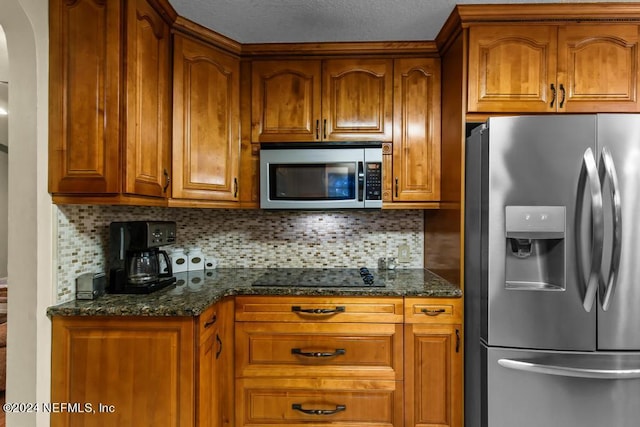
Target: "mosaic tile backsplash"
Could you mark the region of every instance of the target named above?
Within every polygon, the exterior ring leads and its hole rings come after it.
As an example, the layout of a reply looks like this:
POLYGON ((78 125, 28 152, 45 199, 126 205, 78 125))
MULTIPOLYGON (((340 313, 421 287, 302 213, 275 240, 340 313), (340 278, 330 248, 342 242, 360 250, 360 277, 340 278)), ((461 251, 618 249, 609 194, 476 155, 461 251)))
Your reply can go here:
POLYGON ((326 267, 330 268, 367 266, 375 268, 379 257, 397 255, 399 245, 407 244, 410 251, 410 262, 399 264, 397 268, 423 268, 424 222, 423 212, 419 210, 345 211, 285 211, 200 209, 67 205, 58 207, 57 237, 57 303, 75 299, 75 278, 82 273, 107 271, 108 228, 111 221, 145 220, 171 220, 177 223, 177 247, 200 247, 206 256, 216 258, 219 267, 236 268, 307 267, 311 268, 326 267))

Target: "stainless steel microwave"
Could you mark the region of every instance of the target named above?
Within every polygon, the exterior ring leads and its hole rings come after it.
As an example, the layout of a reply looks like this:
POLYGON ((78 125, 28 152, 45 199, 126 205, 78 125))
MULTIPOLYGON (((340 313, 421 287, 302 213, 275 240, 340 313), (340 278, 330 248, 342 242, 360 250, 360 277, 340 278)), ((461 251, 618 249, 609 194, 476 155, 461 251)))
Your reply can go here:
POLYGON ((380 209, 382 205, 382 142, 321 142, 319 143, 280 143, 262 144, 260 151, 260 204, 262 209, 380 209))

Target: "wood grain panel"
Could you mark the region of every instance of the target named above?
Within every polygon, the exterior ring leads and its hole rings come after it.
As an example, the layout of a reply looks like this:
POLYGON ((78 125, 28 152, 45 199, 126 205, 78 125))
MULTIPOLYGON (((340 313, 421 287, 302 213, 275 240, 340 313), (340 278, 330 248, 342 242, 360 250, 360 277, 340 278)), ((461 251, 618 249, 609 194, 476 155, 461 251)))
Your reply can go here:
POLYGON ((550 104, 553 98, 550 84, 556 85, 557 29, 553 26, 517 25, 494 25, 473 27, 469 31, 469 61, 468 112, 501 112, 505 111, 544 112, 555 111, 555 105, 550 104))
POLYGON ((175 199, 185 198, 222 201, 237 201, 240 146, 239 127, 239 90, 240 68, 238 59, 207 45, 176 33, 174 40, 174 92, 173 169, 174 181, 171 195, 175 199))
POLYGON ((401 59, 394 62, 394 128, 393 157, 394 201, 438 201, 440 197, 440 61, 433 59, 401 59))
POLYGON ((125 97, 126 120, 125 163, 124 176, 126 193, 166 198, 165 186, 170 169, 169 161, 170 137, 170 43, 169 26, 158 12, 154 10, 146 0, 133 0, 127 3, 126 84, 125 97))
POLYGON ((433 298, 429 299, 419 298, 405 298, 405 323, 435 323, 439 324, 450 323, 461 323, 463 318, 463 303, 462 298, 433 298))
POLYGON ((558 38, 558 83, 563 85, 566 95, 564 105, 558 105, 559 110, 570 112, 639 112, 638 98, 639 66, 638 46, 639 42, 638 32, 640 27, 636 25, 601 25, 569 25, 560 27, 558 38))
POLYGON ((59 193, 120 193, 119 158, 119 96, 120 83, 121 1, 108 2, 92 0, 81 0, 70 3, 62 0, 51 0, 50 5, 49 143, 49 191, 59 193))
POLYGON ((322 105, 322 131, 324 140, 336 140, 353 139, 383 141, 392 141, 393 99, 393 60, 362 60, 327 60, 323 62, 322 105))
POLYGON ((236 306, 235 317, 236 321, 291 322, 324 322, 328 323, 343 322, 391 323, 403 323, 403 298, 330 297, 288 297, 282 296, 276 297, 262 296, 238 296, 236 300, 236 306), (293 311, 293 307, 299 307, 304 310, 331 310, 336 311, 331 313, 306 313, 293 311))
POLYGON ((238 376, 301 377, 315 376, 332 377, 370 377, 380 379, 402 380, 403 333, 401 324, 303 324, 254 322, 238 322, 236 329, 236 367, 238 376), (323 357, 295 354, 294 349, 307 353, 323 353, 335 355, 323 357))
POLYGON ((241 380, 237 395, 237 415, 238 427, 259 426, 281 426, 300 427, 312 425, 331 425, 337 427, 363 425, 370 427, 402 427, 402 389, 396 387, 397 383, 392 381, 354 380, 328 380, 246 379, 241 380), (299 409, 335 411, 333 414, 306 414, 299 409), (301 405, 297 411, 292 405, 301 405), (339 406, 344 406, 344 410, 339 410, 339 406))
POLYGON ((462 410, 460 409, 462 400, 462 356, 461 345, 462 339, 460 325, 406 325, 405 333, 406 337, 405 360, 407 374, 405 380, 405 425, 412 427, 462 427, 462 410))
POLYGON ((170 318, 128 319, 123 317, 92 319, 85 317, 54 317, 53 322, 53 338, 52 367, 52 401, 90 403, 96 413, 52 413, 51 426, 97 426, 112 425, 137 427, 143 425, 166 426, 189 426, 193 425, 194 401, 194 389, 192 381, 194 367, 193 322, 191 318, 170 318), (99 403, 114 406, 114 413, 100 412, 99 403))
POLYGON ((320 90, 321 80, 320 76, 321 70, 320 61, 253 61, 252 69, 252 142, 263 142, 312 141, 321 139, 319 127, 321 100, 320 90))

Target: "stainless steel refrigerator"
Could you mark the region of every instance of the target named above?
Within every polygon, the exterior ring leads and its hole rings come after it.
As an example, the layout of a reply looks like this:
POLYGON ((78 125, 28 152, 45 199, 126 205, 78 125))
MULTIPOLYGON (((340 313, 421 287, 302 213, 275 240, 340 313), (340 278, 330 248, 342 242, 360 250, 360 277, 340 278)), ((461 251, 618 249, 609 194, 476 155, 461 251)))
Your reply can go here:
POLYGON ((465 250, 465 425, 488 427, 639 427, 640 416, 640 115, 624 114, 494 117, 471 132, 466 145, 465 250))

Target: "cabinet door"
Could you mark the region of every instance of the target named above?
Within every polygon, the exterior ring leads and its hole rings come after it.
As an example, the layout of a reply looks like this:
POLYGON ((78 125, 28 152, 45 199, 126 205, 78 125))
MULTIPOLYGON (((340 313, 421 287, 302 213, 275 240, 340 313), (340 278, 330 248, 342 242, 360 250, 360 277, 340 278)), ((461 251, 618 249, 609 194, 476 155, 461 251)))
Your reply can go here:
POLYGON ((220 201, 236 201, 238 196, 238 178, 240 145, 239 132, 239 60, 214 48, 176 33, 174 41, 174 91, 173 100, 174 108, 173 145, 173 176, 172 197, 220 201))
POLYGON ((561 91, 558 110, 569 112, 639 112, 638 93, 638 84, 640 80, 638 47, 639 43, 638 31, 640 27, 636 25, 610 25, 581 24, 560 27, 558 38, 558 85, 561 91))
POLYGON ((468 98, 468 112, 552 112, 556 110, 559 92, 556 82, 557 30, 556 26, 510 25, 472 27, 469 31, 468 98))
POLYGON ((135 318, 111 317, 93 318, 82 316, 78 317, 54 317, 52 333, 52 383, 51 402, 78 402, 82 405, 89 402, 93 407, 80 406, 89 412, 60 412, 51 414, 51 427, 69 426, 176 426, 188 427, 194 424, 194 389, 192 380, 194 369, 194 330, 192 318, 135 318))
POLYGON ((320 139, 320 111, 321 105, 320 91, 321 83, 320 74, 321 70, 320 61, 255 61, 252 65, 252 142, 316 141, 320 139))
POLYGON ((426 201, 437 201, 440 197, 440 61, 436 59, 399 59, 394 62, 394 127, 393 150, 393 173, 391 177, 393 181, 392 189, 393 201, 405 202, 426 201))
POLYGON ((218 311, 218 305, 216 304, 205 311, 198 319, 199 347, 199 353, 198 366, 199 370, 197 378, 197 390, 198 398, 196 406, 196 425, 203 427, 221 427, 220 418, 219 398, 221 391, 218 386, 220 373, 219 365, 218 361, 220 353, 221 347, 219 343, 220 338, 220 334, 218 311))
POLYGON ((119 156, 119 100, 121 59, 119 55, 122 29, 120 1, 81 0, 74 2, 50 0, 49 153, 49 192, 54 193, 71 193, 116 194, 121 192, 119 156))
POLYGON ((198 373, 196 381, 198 398, 196 406, 196 425, 202 427, 234 427, 234 384, 233 355, 233 299, 227 299, 212 306, 199 316, 198 321, 199 346, 198 373))
POLYGON ((322 112, 321 135, 323 140, 347 140, 392 141, 393 65, 393 60, 379 60, 363 59, 361 60, 328 60, 323 62, 322 105, 322 112))
POLYGON ((125 193, 166 198, 170 167, 169 161, 170 139, 170 27, 146 0, 132 0, 127 3, 126 50, 125 121, 125 157, 124 162, 125 193))
POLYGON ((463 398, 462 389, 462 346, 461 325, 454 325, 407 324, 405 332, 405 426, 410 427, 462 427, 463 398))

